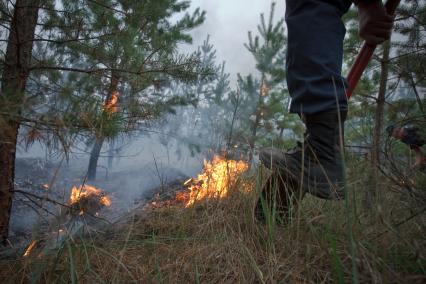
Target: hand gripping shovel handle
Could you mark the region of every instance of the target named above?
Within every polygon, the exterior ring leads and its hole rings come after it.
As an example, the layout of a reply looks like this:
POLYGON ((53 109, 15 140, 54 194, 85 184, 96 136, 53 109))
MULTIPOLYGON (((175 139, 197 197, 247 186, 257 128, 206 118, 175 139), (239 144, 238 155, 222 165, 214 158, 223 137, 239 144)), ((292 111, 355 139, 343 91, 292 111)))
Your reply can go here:
MULTIPOLYGON (((375 50, 376 45, 368 45, 364 43, 359 54, 356 59, 355 62, 350 70, 347 78, 348 82, 348 88, 346 91, 346 95, 349 100, 359 80, 367 66, 375 50)), ((400 0, 388 0, 385 5, 386 12, 390 15, 392 15, 395 13, 396 9, 400 2, 400 0)))

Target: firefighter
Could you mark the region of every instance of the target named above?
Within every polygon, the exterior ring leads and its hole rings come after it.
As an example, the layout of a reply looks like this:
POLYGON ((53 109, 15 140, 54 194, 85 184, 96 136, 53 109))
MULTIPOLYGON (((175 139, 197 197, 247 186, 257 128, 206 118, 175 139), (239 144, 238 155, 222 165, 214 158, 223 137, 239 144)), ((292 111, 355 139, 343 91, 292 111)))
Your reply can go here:
POLYGON ((346 30, 341 18, 348 10, 354 1, 357 6, 359 18, 359 34, 369 45, 377 45, 389 39, 393 23, 393 16, 387 14, 381 0, 286 0, 286 19, 288 33, 288 42, 286 63, 288 88, 291 97, 290 112, 299 114, 306 127, 305 140, 294 149, 289 151, 273 148, 262 149, 259 153, 259 158, 263 165, 273 171, 274 186, 269 179, 256 206, 256 217, 265 220, 265 208, 273 208, 271 204, 275 199, 277 208, 283 214, 287 214, 290 205, 309 193, 323 199, 343 199, 344 170, 342 161, 344 124, 347 112, 347 99, 345 93, 346 81, 341 74, 343 54, 343 42, 346 30), (278 188, 278 194, 272 194, 272 188, 278 188))
POLYGON ((426 139, 424 133, 422 133, 417 126, 409 124, 400 127, 395 125, 391 125, 386 128, 386 130, 389 136, 394 138, 409 146, 415 153, 415 162, 412 167, 412 169, 421 169, 426 167, 426 158, 423 154, 422 150, 422 146, 426 143, 426 139))

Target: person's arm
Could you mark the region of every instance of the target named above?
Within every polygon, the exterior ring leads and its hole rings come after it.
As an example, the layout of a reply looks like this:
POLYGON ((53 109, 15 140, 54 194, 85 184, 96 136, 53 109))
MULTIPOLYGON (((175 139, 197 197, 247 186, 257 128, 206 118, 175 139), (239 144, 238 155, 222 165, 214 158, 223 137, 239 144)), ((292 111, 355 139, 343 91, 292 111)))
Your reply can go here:
POLYGON ((415 163, 412 167, 412 169, 414 169, 421 168, 426 162, 426 157, 424 157, 420 147, 416 147, 418 148, 413 148, 413 149, 415 152, 415 163))
POLYGON ((367 44, 372 45, 376 45, 382 43, 390 38, 393 22, 394 17, 387 14, 384 6, 380 0, 357 0, 353 1, 358 8, 359 22, 359 35, 365 40, 367 44))

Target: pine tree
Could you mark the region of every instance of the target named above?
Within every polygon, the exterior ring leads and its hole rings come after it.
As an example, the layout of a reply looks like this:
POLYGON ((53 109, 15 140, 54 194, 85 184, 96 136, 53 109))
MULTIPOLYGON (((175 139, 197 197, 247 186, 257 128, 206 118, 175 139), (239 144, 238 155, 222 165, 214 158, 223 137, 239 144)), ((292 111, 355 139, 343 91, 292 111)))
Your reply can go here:
MULTIPOLYGON (((383 117, 386 100, 386 94, 388 86, 388 58, 390 50, 390 42, 377 46, 375 53, 376 55, 375 60, 371 60, 352 97, 350 103, 350 115, 346 129, 355 129, 357 133, 363 125, 366 129, 360 133, 360 138, 364 140, 370 146, 370 163, 371 169, 368 173, 369 178, 368 182, 370 186, 366 192, 365 199, 365 203, 368 208, 371 208, 373 199, 377 196, 378 182, 378 168, 382 155, 382 146, 381 141, 383 129, 383 117), (380 65, 377 69, 377 57, 380 65), (350 126, 355 124, 355 128, 350 126)), ((348 67, 352 65, 362 45, 363 41, 358 34, 358 28, 357 13, 355 9, 351 9, 345 17, 345 19, 349 36, 346 37, 344 45, 345 51, 345 62, 348 67)), ((354 133, 347 133, 347 136, 354 137, 354 133)))
MULTIPOLYGON (((224 149, 224 134, 223 130, 226 125, 226 96, 229 91, 229 75, 225 70, 225 62, 220 64, 216 62, 216 51, 208 36, 203 43, 198 49, 197 53, 203 67, 212 72, 207 76, 201 76, 192 84, 183 84, 176 82, 171 86, 171 91, 187 95, 190 94, 196 98, 196 104, 182 109, 177 113, 178 119, 173 114, 167 122, 168 131, 165 136, 172 136, 179 143, 187 146, 192 155, 202 152, 212 152, 217 153, 224 149)), ((164 137, 163 142, 167 145, 170 140, 164 137)))
POLYGON ((426 87, 426 38, 424 30, 426 29, 426 4, 419 1, 412 1, 401 5, 398 10, 400 18, 396 24, 395 30, 402 35, 404 39, 394 44, 397 50, 392 66, 391 64, 392 72, 397 74, 411 89, 411 93, 417 104, 417 112, 411 115, 420 115, 426 120, 425 96, 422 97, 421 90, 426 87))
MULTIPOLYGON (((274 24, 275 3, 272 3, 269 17, 266 23, 263 13, 260 18, 261 22, 258 28, 259 35, 253 36, 250 31, 248 35, 249 42, 245 46, 256 60, 256 68, 260 74, 260 78, 256 78, 251 74, 245 77, 238 75, 238 82, 241 96, 239 100, 234 100, 240 104, 239 119, 238 126, 240 134, 236 135, 248 141, 249 153, 249 161, 253 159, 253 154, 260 137, 263 139, 263 143, 267 144, 272 139, 276 139, 283 135, 285 127, 298 127, 297 123, 294 123, 294 117, 288 114, 286 110, 288 103, 288 91, 283 83, 285 80, 285 62, 286 40, 284 28, 284 19, 280 19, 274 24), (247 133, 245 129, 249 130, 247 133)), ((245 142, 240 141, 239 145, 245 142)))
POLYGON ((3 244, 6 244, 8 233, 10 214, 14 189, 14 177, 15 159, 18 131, 21 123, 20 118, 22 111, 22 105, 26 99, 25 92, 26 86, 29 75, 29 71, 32 58, 32 48, 38 16, 40 0, 17 0, 14 6, 13 16, 11 14, 9 33, 1 80, 0 109, 0 127, 2 130, 0 133, 0 234, 3 244))
MULTIPOLYGON (((420 32, 422 19, 421 6, 417 0, 400 6, 397 12, 394 33, 400 34, 378 47, 375 54, 354 93, 350 102, 350 117, 346 129, 353 130, 347 132, 347 141, 369 147, 371 168, 368 172, 368 183, 374 188, 368 188, 365 198, 365 204, 369 209, 380 194, 380 171, 385 172, 385 159, 387 150, 384 127, 390 124, 395 124, 402 116, 411 116, 420 113, 423 104, 417 95, 413 92, 411 104, 407 98, 401 95, 402 85, 413 85, 410 78, 414 73, 421 74, 421 69, 415 68, 422 65, 423 58, 421 45, 422 37, 420 32), (398 43, 401 34, 406 35, 403 41, 398 43), (412 74, 407 73, 407 65, 413 70, 412 74), (417 63, 410 64, 410 57, 417 63)), ((348 36, 345 40, 345 66, 351 66, 360 47, 362 42, 358 35, 357 15, 355 10, 351 10, 346 16, 348 36)), ((419 78, 424 77, 415 75, 414 77, 419 78)))
POLYGON ((55 1, 50 0, 38 1, 17 0, 14 5, 1 1, 1 20, 7 32, 0 34, 8 44, 2 67, 2 92, 0 96, 0 123, 3 130, 0 134, 0 201, 0 233, 3 240, 7 238, 9 217, 13 194, 14 164, 19 126, 23 126, 29 143, 40 138, 51 147, 59 148, 68 153, 73 142, 95 136, 108 139, 114 137, 119 133, 135 130, 141 122, 157 117, 171 106, 184 104, 193 98, 164 97, 153 86, 171 76, 188 83, 205 71, 201 69, 196 55, 182 55, 177 52, 177 42, 191 42, 191 37, 187 32, 203 22, 205 14, 196 9, 192 14, 185 13, 180 20, 170 22, 170 16, 187 11, 190 2, 175 0, 145 1, 127 0, 75 1, 71 0, 55 1), (115 91, 120 93, 120 111, 113 115, 103 110, 115 91))
POLYGON ((172 78, 186 82, 196 79, 203 72, 198 64, 199 60, 195 54, 186 56, 177 53, 177 42, 191 43, 191 38, 186 32, 204 22, 204 14, 197 10, 191 15, 187 14, 180 20, 172 24, 169 19, 174 13, 184 12, 190 3, 167 0, 152 2, 119 0, 115 1, 79 2, 63 0, 62 4, 70 11, 78 11, 71 17, 62 17, 57 13, 52 14, 50 19, 60 27, 57 34, 70 36, 77 33, 81 39, 64 44, 62 56, 63 62, 68 68, 61 68, 70 72, 78 72, 83 74, 75 78, 88 91, 76 95, 89 104, 79 106, 77 113, 90 113, 80 124, 88 126, 91 133, 88 142, 93 145, 91 150, 88 171, 88 180, 95 179, 98 160, 105 140, 112 139, 121 133, 135 130, 139 121, 153 119, 172 106, 185 104, 185 97, 168 97, 161 90, 161 84, 172 78), (105 105, 109 103, 114 95, 119 102, 114 103, 119 111, 114 113, 105 110, 105 105), (61 27, 76 26, 77 21, 80 27, 76 30, 69 30, 61 27), (96 98, 94 103, 92 96, 96 98))

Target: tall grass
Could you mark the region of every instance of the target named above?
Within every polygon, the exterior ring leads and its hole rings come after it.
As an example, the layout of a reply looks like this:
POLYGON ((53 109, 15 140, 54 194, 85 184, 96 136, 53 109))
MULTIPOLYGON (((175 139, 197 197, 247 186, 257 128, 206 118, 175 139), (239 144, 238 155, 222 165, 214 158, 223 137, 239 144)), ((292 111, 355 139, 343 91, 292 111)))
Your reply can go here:
POLYGON ((347 187, 353 198, 347 198, 346 202, 324 201, 307 195, 300 204, 298 210, 284 226, 271 220, 265 224, 256 221, 253 216, 253 208, 261 187, 264 183, 263 175, 242 177, 226 199, 200 202, 191 207, 173 206, 150 210, 138 209, 128 218, 104 228, 102 232, 67 239, 64 246, 41 257, 34 253, 28 258, 0 260, 0 279, 2 283, 185 283, 347 283, 353 281, 353 264, 358 274, 357 279, 361 283, 425 283, 425 254, 426 250, 424 213, 409 219, 420 205, 411 203, 406 195, 385 191, 379 215, 361 210, 362 194, 365 184, 361 163, 349 165, 347 187), (356 255, 347 237, 350 230, 356 247, 356 255), (395 226, 405 219, 406 223, 395 226))

